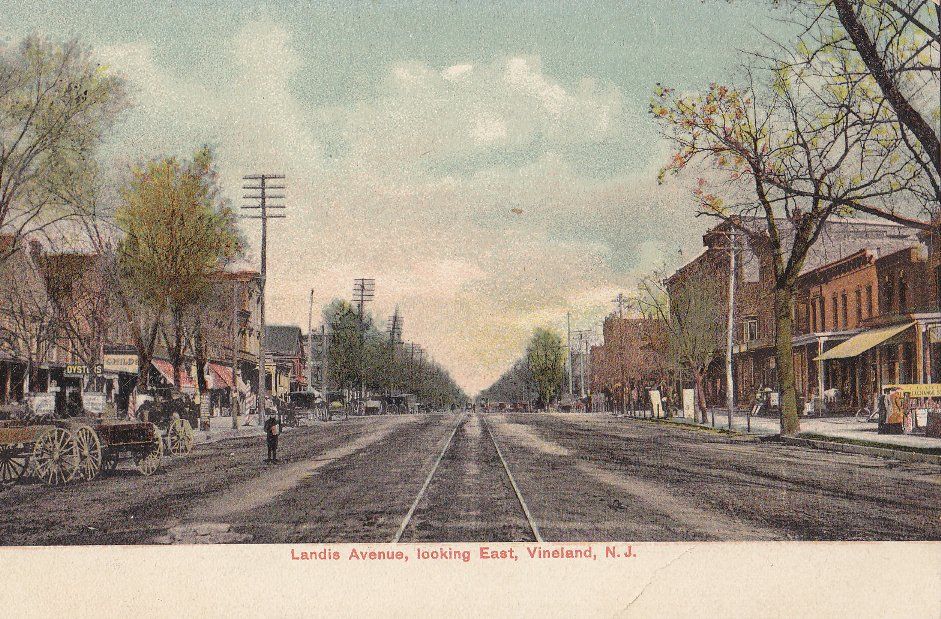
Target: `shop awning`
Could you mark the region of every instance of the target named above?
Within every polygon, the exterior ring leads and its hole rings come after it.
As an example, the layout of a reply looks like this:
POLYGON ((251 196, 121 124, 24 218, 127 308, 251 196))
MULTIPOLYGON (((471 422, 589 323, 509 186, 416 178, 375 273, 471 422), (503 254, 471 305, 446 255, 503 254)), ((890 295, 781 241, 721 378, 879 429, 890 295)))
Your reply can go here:
POLYGON ((884 342, 914 325, 914 322, 869 330, 854 336, 815 358, 814 361, 822 361, 855 357, 872 348, 884 342))
MULTIPOLYGON (((160 359, 153 359, 152 362, 153 365, 170 385, 174 385, 173 370, 173 365, 168 361, 160 359)), ((182 392, 191 391, 195 391, 196 386, 192 379, 186 371, 181 368, 180 377, 181 384, 179 388, 182 392)))
POLYGON ((218 364, 209 362, 210 374, 210 389, 230 389, 233 387, 232 372, 231 368, 218 364))

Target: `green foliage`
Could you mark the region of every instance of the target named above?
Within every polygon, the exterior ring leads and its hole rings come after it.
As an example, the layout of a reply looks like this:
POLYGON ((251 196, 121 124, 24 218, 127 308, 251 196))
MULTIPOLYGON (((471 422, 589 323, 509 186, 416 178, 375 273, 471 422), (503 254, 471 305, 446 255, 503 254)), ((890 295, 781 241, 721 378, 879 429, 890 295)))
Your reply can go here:
POLYGON ((468 398, 443 367, 425 358, 420 351, 395 340, 378 330, 371 315, 367 313, 361 318, 356 308, 346 301, 335 299, 323 309, 323 318, 329 332, 328 371, 331 389, 346 389, 355 393, 363 384, 372 393, 415 394, 421 403, 437 408, 464 404, 468 398))
POLYGON ((489 387, 481 392, 479 397, 484 400, 494 402, 531 402, 536 396, 535 384, 527 361, 521 358, 495 382, 489 387))
POLYGON ((564 348, 561 338, 558 334, 550 330, 542 328, 536 328, 527 347, 526 358, 527 364, 541 404, 545 406, 560 392, 564 376, 565 355, 564 348))
POLYGON ((197 304, 210 287, 210 276, 243 251, 243 243, 238 231, 235 215, 227 202, 221 197, 211 153, 206 147, 195 152, 193 161, 181 162, 172 157, 152 160, 134 169, 131 181, 122 193, 123 202, 116 211, 116 222, 124 234, 118 249, 121 276, 127 289, 139 300, 149 305, 183 310, 197 304))
POLYGON ((15 47, 0 44, 0 226, 19 237, 75 214, 76 206, 67 199, 78 191, 75 186, 82 183, 108 128, 125 106, 124 86, 120 78, 92 61, 87 50, 74 41, 55 43, 31 35, 15 47))

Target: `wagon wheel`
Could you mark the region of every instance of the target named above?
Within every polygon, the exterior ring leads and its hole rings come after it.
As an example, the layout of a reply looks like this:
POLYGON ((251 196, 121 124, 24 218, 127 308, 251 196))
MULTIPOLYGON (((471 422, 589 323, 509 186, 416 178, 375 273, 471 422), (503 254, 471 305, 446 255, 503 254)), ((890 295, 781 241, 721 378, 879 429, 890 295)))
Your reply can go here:
POLYGON ((102 450, 98 435, 88 426, 84 425, 78 427, 74 432, 74 436, 79 455, 79 475, 82 479, 89 480, 93 479, 97 477, 102 467, 102 450))
POLYGON ((182 419, 175 419, 168 429, 167 438, 168 448, 172 454, 177 455, 188 453, 192 451, 195 439, 194 433, 189 421, 182 419))
POLYGON ((140 473, 146 476, 152 475, 159 467, 163 453, 163 442, 158 428, 154 425, 150 424, 152 431, 152 440, 139 451, 135 453, 135 462, 140 473))
POLYGON ((57 485, 65 483, 73 479, 79 468, 79 453, 73 435, 66 429, 53 427, 44 431, 36 442, 32 453, 33 469, 36 476, 48 485, 57 485))
POLYGON ((0 489, 5 489, 16 483, 24 474, 28 466, 29 453, 23 444, 13 444, 0 447, 0 489))

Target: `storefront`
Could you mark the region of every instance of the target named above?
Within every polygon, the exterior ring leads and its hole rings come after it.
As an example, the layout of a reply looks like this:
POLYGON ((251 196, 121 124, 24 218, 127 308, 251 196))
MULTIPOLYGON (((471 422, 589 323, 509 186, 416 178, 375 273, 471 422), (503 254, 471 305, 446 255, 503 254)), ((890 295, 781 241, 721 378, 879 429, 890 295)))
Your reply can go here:
POLYGON ((819 372, 823 372, 823 384, 826 389, 836 388, 849 395, 849 399, 854 406, 871 408, 874 396, 887 385, 902 384, 925 384, 933 381, 941 362, 941 353, 931 341, 929 334, 936 332, 941 328, 941 314, 907 315, 905 322, 880 326, 863 331, 816 357, 819 372))

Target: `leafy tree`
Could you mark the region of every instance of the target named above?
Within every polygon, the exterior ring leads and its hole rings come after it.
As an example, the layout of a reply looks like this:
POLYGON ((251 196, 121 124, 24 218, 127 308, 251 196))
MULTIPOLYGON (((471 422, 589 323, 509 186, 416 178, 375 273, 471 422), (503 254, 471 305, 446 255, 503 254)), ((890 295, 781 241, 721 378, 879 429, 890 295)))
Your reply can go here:
POLYGON ((516 362, 489 387, 481 392, 479 397, 488 401, 511 402, 530 402, 536 397, 535 384, 526 359, 521 359, 516 362))
POLYGON ((82 178, 107 130, 125 105, 124 87, 120 78, 94 62, 85 48, 76 41, 55 44, 37 36, 31 36, 15 47, 0 44, 0 227, 13 235, 15 242, 0 252, 0 261, 10 255, 24 236, 38 234, 75 214, 75 205, 63 199, 82 178))
POLYGON ((187 331, 198 327, 192 325, 190 311, 196 308, 210 289, 211 276, 242 251, 243 245, 237 229, 234 213, 221 195, 211 153, 207 148, 200 148, 191 161, 182 162, 173 157, 152 160, 134 169, 131 180, 123 192, 123 202, 116 211, 116 222, 124 235, 117 247, 123 305, 140 358, 139 386, 146 389, 148 372, 161 323, 168 317, 169 323, 164 334, 173 363, 175 381, 178 386, 187 331))
POLYGON ((557 333, 543 328, 536 328, 527 347, 526 360, 536 388, 540 403, 547 409, 551 400, 560 392, 564 376, 565 355, 564 348, 561 338, 557 333))

